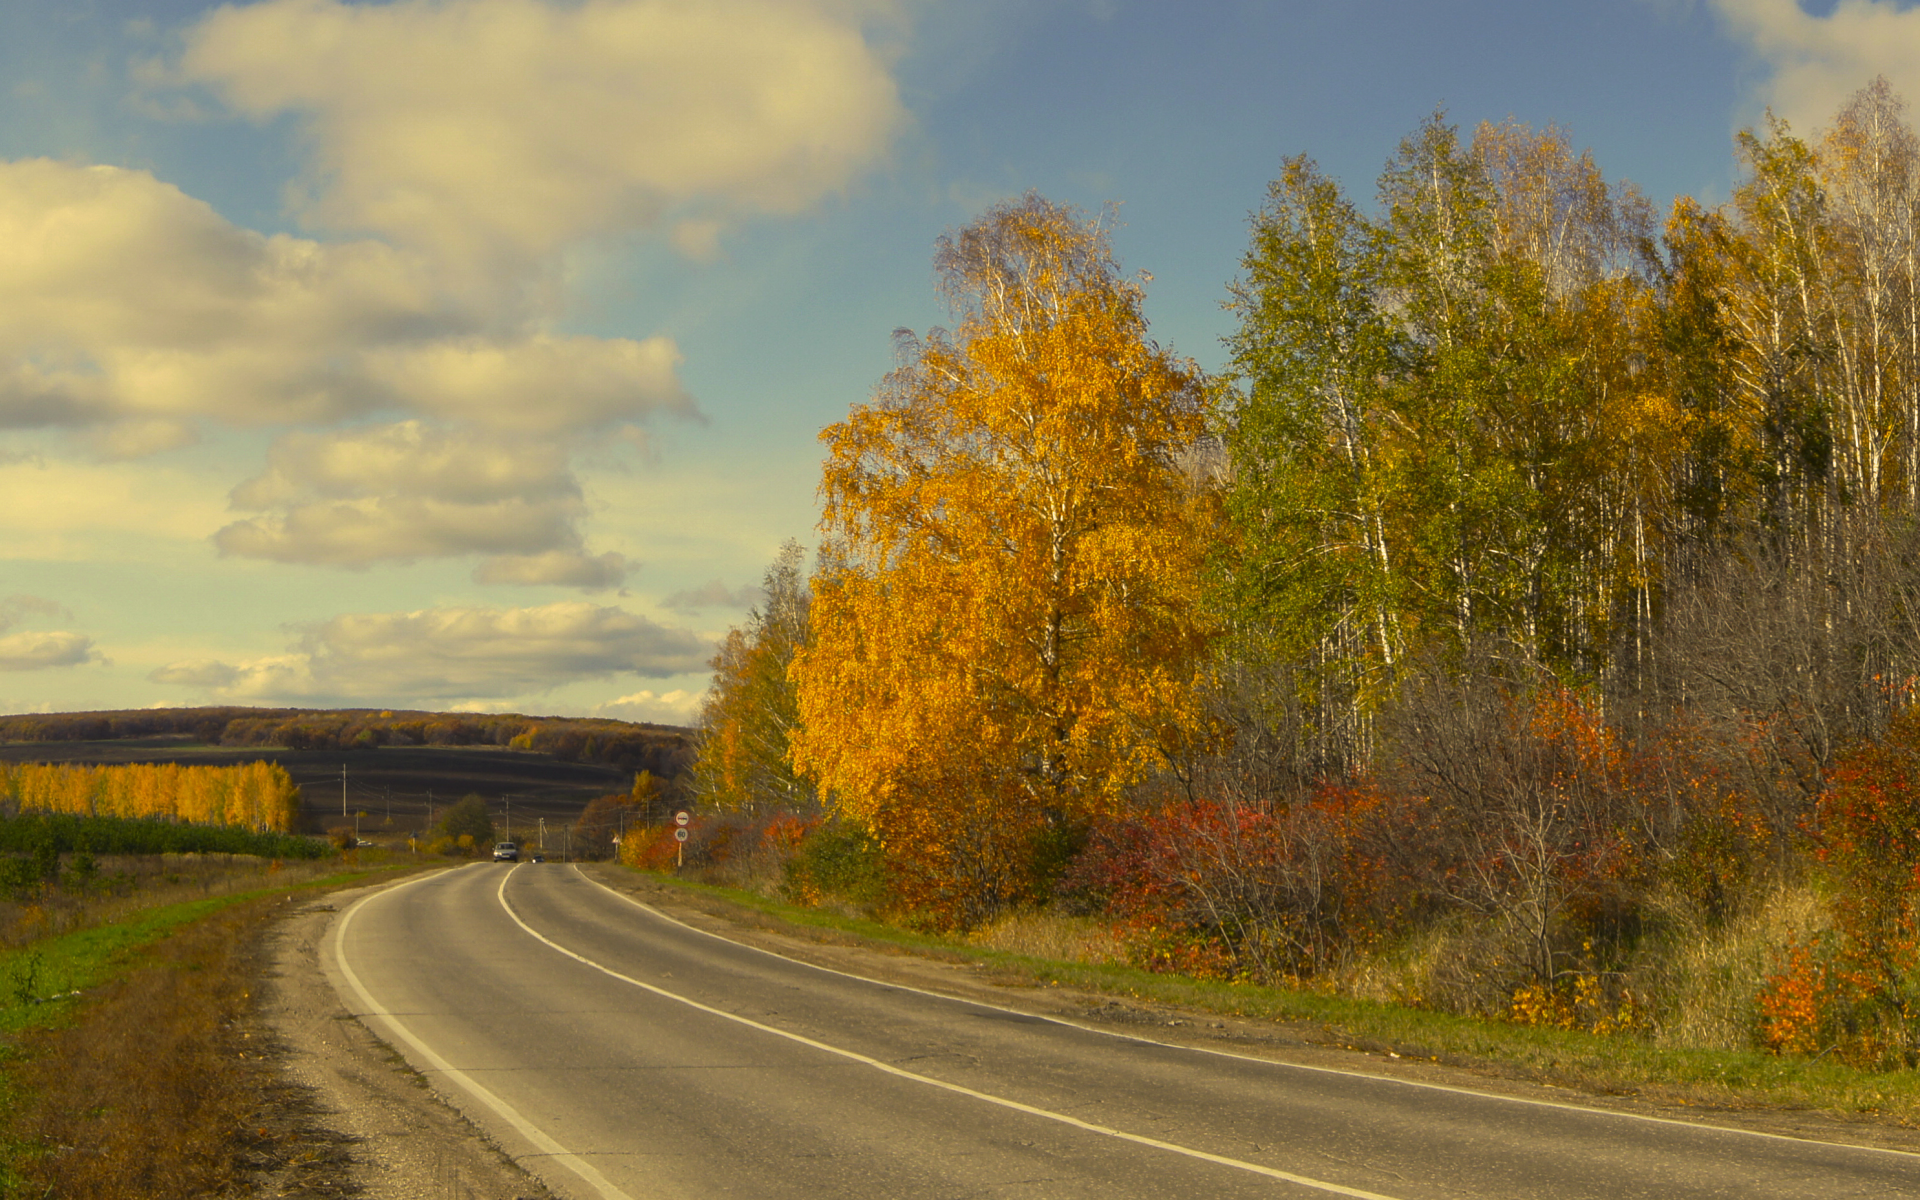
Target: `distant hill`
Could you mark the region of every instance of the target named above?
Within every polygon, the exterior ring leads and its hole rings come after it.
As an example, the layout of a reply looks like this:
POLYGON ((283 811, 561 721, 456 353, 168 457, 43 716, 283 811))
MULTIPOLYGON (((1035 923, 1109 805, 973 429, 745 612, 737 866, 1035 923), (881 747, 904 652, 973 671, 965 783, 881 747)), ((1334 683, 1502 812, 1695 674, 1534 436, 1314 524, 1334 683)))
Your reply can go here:
POLYGON ((240 707, 204 707, 0 716, 0 743, 95 742, 177 736, 222 747, 279 747, 299 751, 364 751, 389 746, 494 746, 548 755, 560 761, 605 765, 625 771, 646 770, 665 780, 676 776, 692 761, 692 731, 682 727, 604 719, 360 709, 271 709, 240 707))

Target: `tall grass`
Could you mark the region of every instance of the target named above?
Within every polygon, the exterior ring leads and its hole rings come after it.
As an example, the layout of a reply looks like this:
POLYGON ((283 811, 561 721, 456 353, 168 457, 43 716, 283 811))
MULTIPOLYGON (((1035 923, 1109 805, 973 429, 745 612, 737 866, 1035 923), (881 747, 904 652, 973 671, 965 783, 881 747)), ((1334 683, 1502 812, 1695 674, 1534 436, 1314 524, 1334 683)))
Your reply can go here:
POLYGON ((0 1081, 0 1198, 83 1200, 144 1200, 151 1196, 252 1195, 257 1174, 291 1174, 329 1194, 338 1181, 339 1137, 317 1127, 305 1094, 275 1075, 271 1036, 253 1026, 253 1000, 260 973, 259 933, 300 892, 358 882, 367 872, 339 860, 288 865, 238 856, 169 855, 108 860, 123 890, 82 891, 73 906, 13 905, 16 941, 0 954, 0 1032, 6 1036, 0 1081), (52 912, 76 926, 57 933, 52 912))

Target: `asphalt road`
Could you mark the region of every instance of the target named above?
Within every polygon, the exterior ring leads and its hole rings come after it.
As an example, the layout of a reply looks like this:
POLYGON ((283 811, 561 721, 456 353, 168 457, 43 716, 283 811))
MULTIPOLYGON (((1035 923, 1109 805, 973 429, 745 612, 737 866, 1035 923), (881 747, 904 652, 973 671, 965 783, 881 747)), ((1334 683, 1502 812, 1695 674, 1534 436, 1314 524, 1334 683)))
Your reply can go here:
POLYGON ((558 864, 478 865, 427 877, 369 896, 337 917, 328 966, 348 1005, 514 1157, 561 1196, 605 1200, 671 1198, 1085 1197, 1184 1200, 1189 1197, 1588 1198, 1592 1199, 1920 1197, 1920 1157, 1581 1109, 1171 1046, 826 971, 693 930, 558 864))

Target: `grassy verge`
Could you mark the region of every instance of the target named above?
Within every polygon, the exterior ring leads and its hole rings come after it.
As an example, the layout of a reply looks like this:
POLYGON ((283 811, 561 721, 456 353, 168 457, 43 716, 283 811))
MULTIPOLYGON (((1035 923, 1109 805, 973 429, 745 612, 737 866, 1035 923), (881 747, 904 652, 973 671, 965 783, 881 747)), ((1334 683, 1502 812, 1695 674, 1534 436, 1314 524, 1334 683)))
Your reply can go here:
POLYGON ((364 880, 368 870, 337 872, 278 885, 136 910, 124 920, 53 937, 0 953, 0 1037, 64 1022, 90 991, 126 968, 132 955, 184 926, 203 920, 225 909, 265 897, 290 897, 297 893, 341 887, 364 880))
POLYGON ((1305 1041, 1447 1064, 1602 1094, 1637 1095, 1672 1104, 1705 1107, 1815 1109, 1837 1114, 1867 1115, 1909 1126, 1920 1124, 1920 1071, 1868 1072, 1821 1060, 1748 1051, 1691 1050, 1655 1046, 1629 1035, 1604 1035, 1517 1025, 1293 989, 1200 980, 1121 966, 1066 962, 974 945, 819 909, 801 908, 736 889, 648 873, 663 886, 746 910, 787 926, 825 931, 901 950, 982 964, 1011 979, 1037 986, 1060 986, 1207 1013, 1294 1024, 1305 1041))
POLYGON ((147 908, 116 922, 55 936, 0 957, 0 1196, 58 1196, 102 1200, 169 1195, 245 1195, 261 1174, 327 1170, 343 1151, 308 1117, 306 1095, 276 1078, 272 1037, 251 1024, 252 991, 261 965, 261 931, 296 898, 361 883, 384 869, 337 869, 324 875, 147 908))

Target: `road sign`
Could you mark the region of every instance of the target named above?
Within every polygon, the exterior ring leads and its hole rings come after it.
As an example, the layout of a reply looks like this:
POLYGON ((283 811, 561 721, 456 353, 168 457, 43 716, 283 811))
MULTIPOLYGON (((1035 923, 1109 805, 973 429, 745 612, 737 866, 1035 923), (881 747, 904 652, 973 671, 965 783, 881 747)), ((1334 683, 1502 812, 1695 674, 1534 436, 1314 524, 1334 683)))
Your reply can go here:
POLYGON ((684 828, 676 828, 674 832, 676 841, 681 842, 688 840, 688 830, 684 828))
POLYGON ((684 810, 675 813, 675 823, 679 826, 684 827, 688 825, 690 821, 690 813, 684 810))

